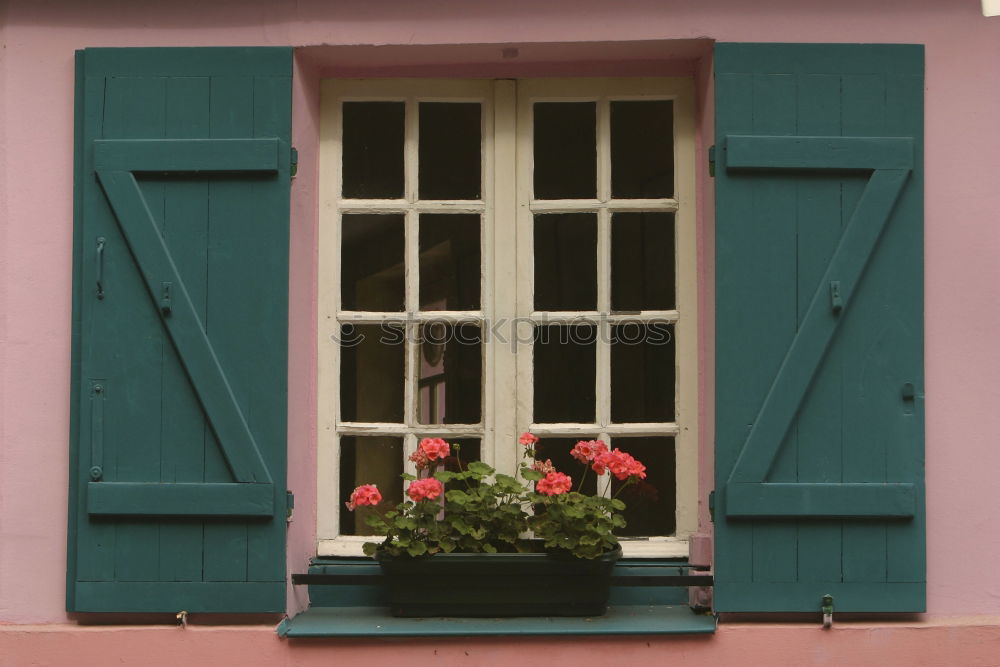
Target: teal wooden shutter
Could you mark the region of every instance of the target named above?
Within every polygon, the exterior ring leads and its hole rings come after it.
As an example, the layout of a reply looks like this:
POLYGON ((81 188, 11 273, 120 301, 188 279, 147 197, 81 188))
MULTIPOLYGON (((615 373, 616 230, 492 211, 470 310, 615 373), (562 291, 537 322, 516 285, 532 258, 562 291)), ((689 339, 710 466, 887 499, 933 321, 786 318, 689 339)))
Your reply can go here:
POLYGON ((67 608, 72 611, 279 612, 285 609, 286 401, 291 48, 132 48, 84 50, 77 54, 72 411, 69 544, 67 608))
POLYGON ((923 611, 925 592, 923 449, 922 200, 923 48, 909 45, 718 44, 715 51, 717 169, 716 174, 716 539, 715 606, 718 611, 819 611, 824 594, 832 595, 836 611, 923 611))

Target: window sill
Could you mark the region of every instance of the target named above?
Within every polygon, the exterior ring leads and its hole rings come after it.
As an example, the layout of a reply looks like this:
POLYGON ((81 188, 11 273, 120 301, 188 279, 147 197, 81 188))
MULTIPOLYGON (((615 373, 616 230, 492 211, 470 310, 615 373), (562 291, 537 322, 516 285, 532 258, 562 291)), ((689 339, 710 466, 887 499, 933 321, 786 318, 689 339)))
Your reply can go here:
POLYGON ((290 638, 333 637, 480 636, 503 635, 615 635, 707 634, 715 632, 716 620, 712 614, 695 614, 685 605, 612 605, 605 616, 586 618, 577 617, 507 618, 397 618, 388 615, 385 607, 313 607, 291 619, 284 620, 278 627, 279 636, 290 638))
MULTIPOLYGON (((416 636, 561 635, 632 635, 705 634, 715 632, 716 618, 710 614, 695 613, 688 606, 688 588, 681 586, 613 586, 607 615, 596 617, 439 618, 397 618, 389 615, 387 602, 381 584, 353 583, 344 585, 309 585, 311 607, 293 618, 284 620, 278 627, 279 636, 293 638, 313 637, 416 636)), ((379 566, 368 558, 316 558, 310 566, 309 573, 358 577, 357 581, 382 574, 379 566)), ((684 575, 688 567, 686 562, 632 559, 619 561, 614 572, 615 577, 644 577, 660 575, 684 575)))

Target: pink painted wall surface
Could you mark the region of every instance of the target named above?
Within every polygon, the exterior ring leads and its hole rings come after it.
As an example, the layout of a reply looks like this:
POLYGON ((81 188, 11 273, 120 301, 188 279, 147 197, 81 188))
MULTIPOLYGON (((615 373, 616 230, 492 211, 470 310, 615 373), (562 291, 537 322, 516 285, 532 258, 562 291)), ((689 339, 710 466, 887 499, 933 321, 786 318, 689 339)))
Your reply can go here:
POLYGON ((71 665, 75 667, 105 667, 111 663, 147 667, 201 665, 217 666, 326 667, 333 665, 385 665, 406 663, 407 667, 458 665, 477 667, 508 667, 541 660, 552 665, 651 666, 718 667, 722 665, 751 665, 811 667, 894 667, 900 665, 920 667, 996 667, 1000 662, 1000 616, 950 619, 939 623, 839 623, 826 632, 816 624, 733 623, 715 635, 662 637, 552 638, 547 637, 418 639, 405 642, 360 640, 282 640, 269 628, 240 626, 132 628, 128 627, 0 626, 0 666, 71 665))
MULTIPOLYGON (((288 45, 325 47, 297 60, 294 94, 294 138, 300 150, 300 174, 293 185, 290 353, 289 481, 297 496, 296 518, 289 531, 289 567, 300 571, 313 551, 315 515, 315 333, 317 77, 321 74, 505 75, 500 45, 518 45, 527 67, 515 66, 515 73, 601 74, 659 68, 663 60, 689 60, 698 49, 666 40, 910 42, 926 44, 926 299, 928 610, 931 615, 1000 614, 1000 514, 996 495, 1000 428, 1000 355, 996 354, 1000 315, 1000 227, 995 221, 1000 205, 1000 130, 1000 18, 984 19, 975 0, 874 2, 867 0, 477 0, 228 0, 168 2, 13 0, 0 4, 0 501, 0 623, 65 623, 64 594, 71 283, 73 50, 89 46, 288 45)), ((711 276, 711 235, 699 239, 704 269, 711 276)), ((699 197, 703 219, 710 220, 710 195, 703 176, 699 197)), ((705 428, 703 481, 710 481, 710 431, 705 428)), ((20 647, 20 637, 5 630, 0 643, 0 664, 4 664, 3 641, 20 647)), ((689 63, 689 72, 706 83, 705 63, 689 63)), ((678 655, 697 655, 697 640, 686 640, 678 655)), ((305 603, 303 592, 290 592, 290 610, 305 603)), ((711 119, 710 97, 705 96, 699 116, 711 119)), ((710 316, 704 329, 706 350, 712 334, 710 316)), ((705 426, 711 425, 711 406, 705 401, 705 426)), ((58 639, 43 644, 58 656, 58 639)), ((998 664, 971 660, 952 664, 998 664)))

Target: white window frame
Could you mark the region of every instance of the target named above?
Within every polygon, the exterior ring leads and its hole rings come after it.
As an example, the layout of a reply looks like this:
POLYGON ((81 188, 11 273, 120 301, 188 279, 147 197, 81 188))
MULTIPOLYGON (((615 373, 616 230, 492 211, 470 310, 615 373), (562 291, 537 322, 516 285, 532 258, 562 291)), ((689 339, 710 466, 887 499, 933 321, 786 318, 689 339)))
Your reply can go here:
MULTIPOLYGON (((521 453, 515 439, 521 431, 563 436, 670 435, 676 439, 676 531, 673 536, 621 539, 626 557, 687 557, 689 536, 697 530, 698 454, 698 390, 694 84, 689 78, 641 78, 485 80, 402 79, 328 80, 322 84, 320 139, 318 334, 317 553, 321 556, 358 556, 367 537, 339 535, 340 497, 338 462, 340 435, 392 435, 404 439, 404 456, 414 451, 419 436, 482 437, 481 458, 499 470, 514 474, 521 453), (527 343, 511 344, 533 318, 533 225, 535 210, 592 211, 598 215, 598 312, 610 310, 610 218, 613 211, 662 211, 675 213, 676 310, 624 316, 593 317, 606 330, 614 319, 672 322, 676 339, 676 418, 671 424, 611 424, 608 391, 598 389, 597 423, 589 425, 531 425, 532 346, 527 343), (491 328, 496 322, 505 342, 496 342, 491 334, 483 348, 483 412, 480 426, 443 425, 406 427, 416 423, 416 398, 410 377, 416 368, 415 353, 406 353, 404 425, 346 423, 339 419, 339 347, 335 342, 342 322, 369 323, 401 319, 401 313, 355 313, 340 311, 340 216, 344 213, 404 213, 407 274, 415 268, 419 257, 416 236, 419 212, 481 213, 482 304, 477 314, 418 310, 417 280, 407 280, 405 316, 411 328, 423 321, 480 321, 491 328), (534 201, 531 195, 531 106, 534 101, 596 101, 598 105, 598 197, 593 200, 534 201), (482 102, 483 159, 481 200, 420 202, 417 198, 417 118, 410 108, 422 101, 482 102), (610 200, 610 100, 673 100, 675 198, 659 200, 610 200), (341 200, 341 104, 345 101, 404 101, 407 105, 404 147, 405 197, 399 200, 341 200), (521 331, 513 331, 514 321, 523 322, 521 331), (493 288, 517 284, 516 290, 493 288)), ((609 386, 610 346, 598 344, 597 388, 609 386)), ((549 322, 589 317, 576 312, 547 315, 549 322)), ((412 462, 405 461, 404 470, 413 474, 412 462)))

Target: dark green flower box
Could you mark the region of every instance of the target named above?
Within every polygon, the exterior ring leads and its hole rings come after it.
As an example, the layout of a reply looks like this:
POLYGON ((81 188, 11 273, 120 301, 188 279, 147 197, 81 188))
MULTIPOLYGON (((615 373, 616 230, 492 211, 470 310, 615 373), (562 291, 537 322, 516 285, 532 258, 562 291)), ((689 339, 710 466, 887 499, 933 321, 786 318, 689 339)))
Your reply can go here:
POLYGON ((581 559, 562 554, 530 553, 498 554, 438 554, 425 558, 394 557, 381 553, 376 554, 387 583, 392 616, 422 617, 601 616, 607 611, 612 570, 622 551, 617 548, 596 559, 581 559))

